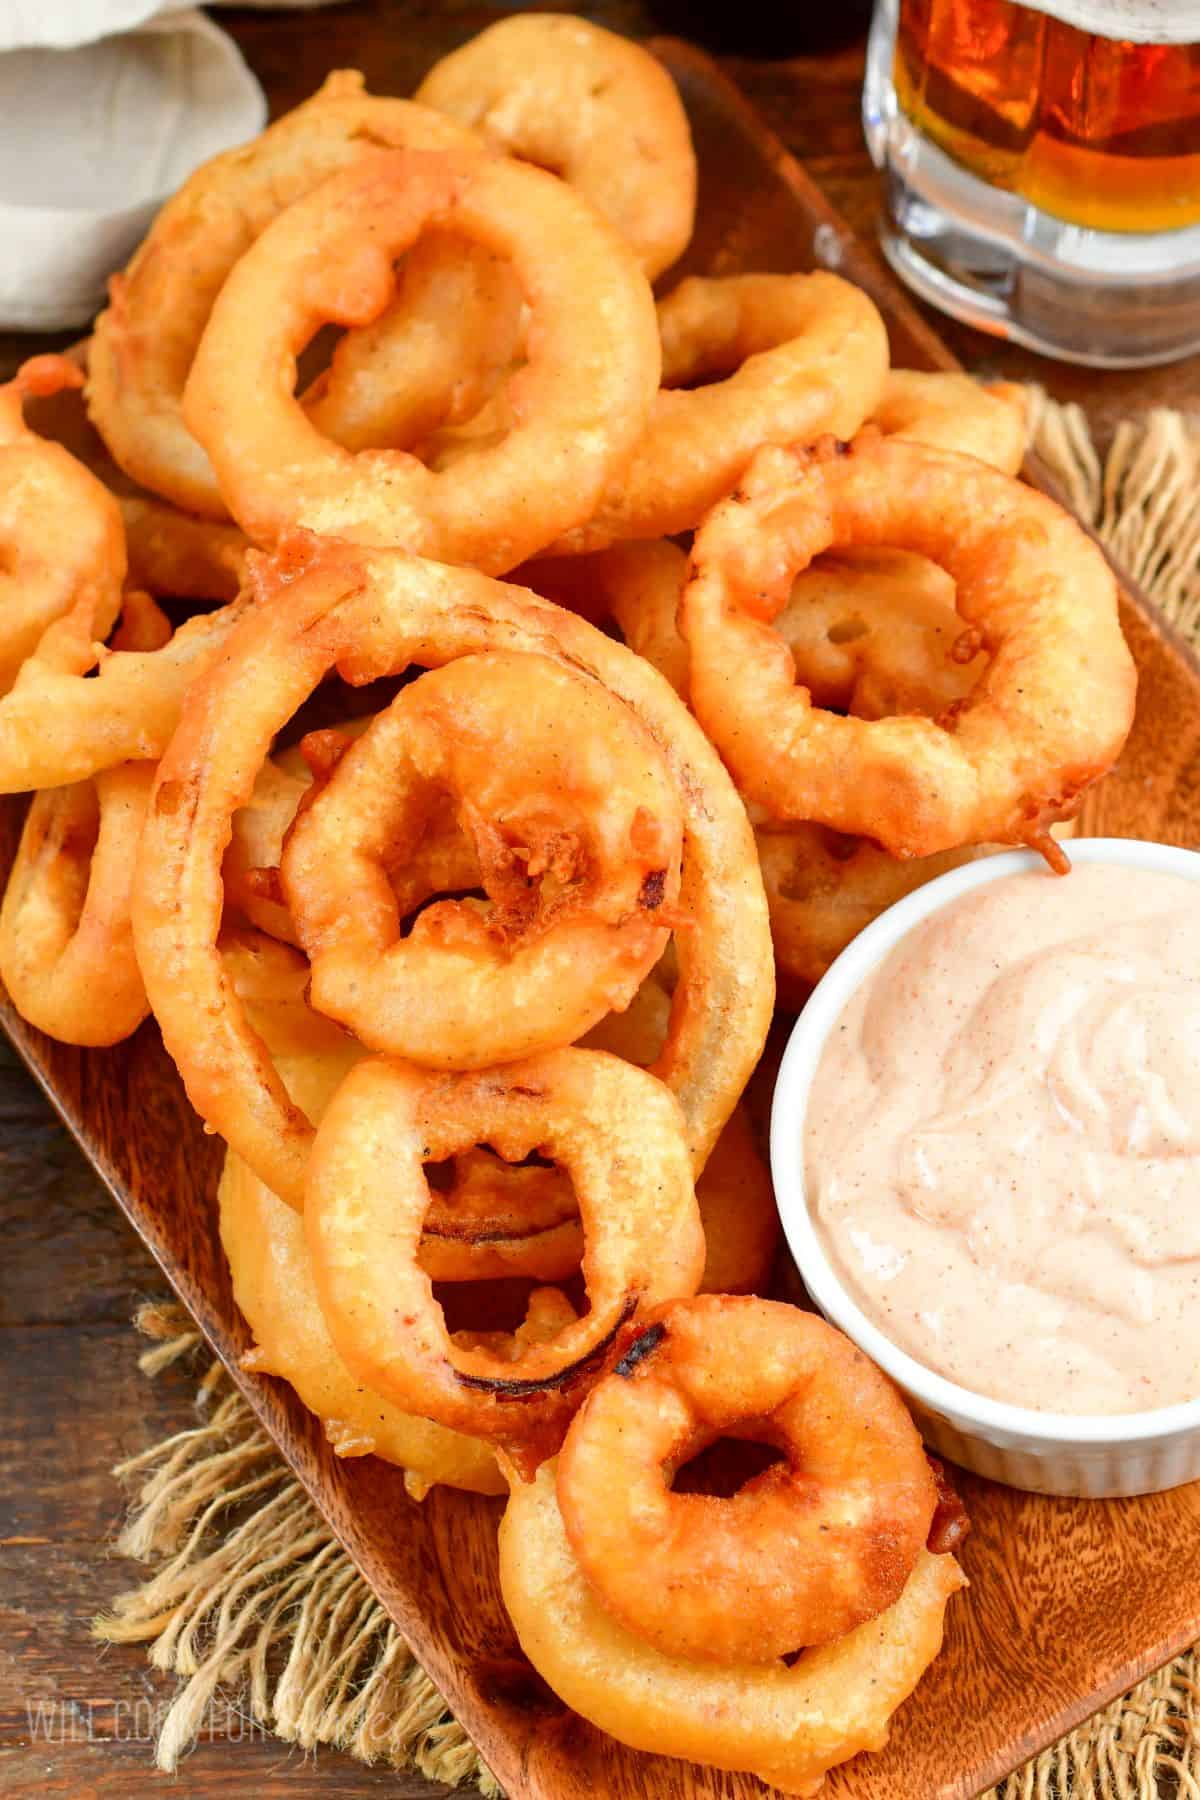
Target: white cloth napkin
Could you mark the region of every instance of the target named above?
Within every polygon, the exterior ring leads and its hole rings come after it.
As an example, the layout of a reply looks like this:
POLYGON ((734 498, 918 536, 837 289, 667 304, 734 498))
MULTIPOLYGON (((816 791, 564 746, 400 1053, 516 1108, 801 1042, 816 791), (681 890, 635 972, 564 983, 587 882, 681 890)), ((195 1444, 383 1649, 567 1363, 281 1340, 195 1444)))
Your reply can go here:
POLYGON ((106 277, 126 261, 162 202, 201 161, 254 135, 266 121, 266 99, 232 39, 200 11, 173 7, 170 0, 0 0, 0 328, 44 331, 84 326, 103 302, 106 277))

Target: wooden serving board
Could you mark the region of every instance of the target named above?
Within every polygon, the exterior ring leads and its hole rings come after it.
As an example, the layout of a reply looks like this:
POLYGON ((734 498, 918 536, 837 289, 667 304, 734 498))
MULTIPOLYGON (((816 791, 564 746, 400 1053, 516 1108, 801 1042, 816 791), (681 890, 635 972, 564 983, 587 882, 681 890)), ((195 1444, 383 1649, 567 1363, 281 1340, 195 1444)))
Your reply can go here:
MULTIPOLYGON (((4 1002, 0 1014, 15 1044, 333 1528, 514 1800, 747 1799, 769 1792, 756 1781, 628 1751, 566 1711, 533 1675, 519 1651, 499 1597, 494 1544, 499 1504, 439 1489, 419 1506, 408 1499, 399 1472, 373 1459, 338 1462, 318 1425, 283 1383, 244 1374, 237 1365, 249 1335, 233 1303, 215 1226, 214 1197, 222 1147, 202 1131, 152 1025, 114 1052, 81 1052, 51 1042, 25 1025, 4 1002)), ((973 1586, 951 1604, 946 1649, 895 1722, 889 1748, 830 1777, 829 1800, 969 1800, 1200 1636, 1200 1485, 1137 1501, 1087 1504, 1033 1497, 963 1476, 973 1527, 963 1559, 973 1586)), ((953 360, 872 255, 855 240, 803 173, 710 62, 688 46, 664 40, 656 46, 681 87, 692 121, 701 167, 700 223, 684 267, 691 273, 833 267, 870 290, 889 322, 894 361, 911 367, 953 368, 953 360)), ((1142 671, 1138 720, 1122 763, 1087 805, 1085 829, 1200 845, 1200 666, 1132 590, 1124 601, 1124 624, 1142 671)), ((7 868, 24 808, 14 800, 0 808, 0 860, 7 868)))

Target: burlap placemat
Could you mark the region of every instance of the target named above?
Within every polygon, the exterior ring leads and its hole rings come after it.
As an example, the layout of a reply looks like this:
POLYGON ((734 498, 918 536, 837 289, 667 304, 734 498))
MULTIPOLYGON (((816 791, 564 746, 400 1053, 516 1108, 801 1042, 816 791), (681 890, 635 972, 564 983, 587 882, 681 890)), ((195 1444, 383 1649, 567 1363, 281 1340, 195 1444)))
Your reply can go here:
MULTIPOLYGON (((216 1694, 231 1691, 259 1725, 306 1750, 332 1745, 361 1760, 412 1768, 449 1785, 472 1784, 491 1797, 501 1792, 465 1734, 219 1364, 199 1381, 202 1422, 116 1469, 134 1489, 132 1513, 114 1548, 151 1566, 153 1572, 94 1625, 97 1637, 110 1642, 144 1642, 153 1667, 181 1679, 157 1740, 157 1763, 172 1772, 194 1739, 216 1694)), ((1099 455, 1080 409, 1061 407, 1031 392, 1031 439, 1076 506, 1146 590, 1189 636, 1200 641, 1200 423, 1161 409, 1120 427, 1105 455, 1099 455)), ((1181 1657, 1000 1785, 990 1800, 1200 1800, 1200 1671, 1193 1651, 1181 1657)), ((148 1376, 201 1349, 201 1338, 181 1308, 144 1307, 137 1323, 158 1342, 140 1360, 148 1376)))

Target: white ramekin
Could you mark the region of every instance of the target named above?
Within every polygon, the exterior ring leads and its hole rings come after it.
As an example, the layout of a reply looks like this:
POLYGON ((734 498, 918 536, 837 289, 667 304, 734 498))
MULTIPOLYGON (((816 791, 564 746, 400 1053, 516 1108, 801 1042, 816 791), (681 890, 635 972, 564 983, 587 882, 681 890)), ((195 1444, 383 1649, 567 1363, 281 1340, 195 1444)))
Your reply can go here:
MULTIPOLYGON (((1021 851, 996 854, 949 872, 904 898, 873 922, 840 955, 816 989, 795 1024, 781 1064, 772 1106, 771 1161, 778 1205, 787 1242, 804 1285, 820 1310, 890 1375, 903 1392, 927 1441, 940 1455, 993 1480, 1044 1494, 1097 1498, 1157 1492, 1200 1478, 1200 1399, 1151 1411, 1114 1415, 1082 1415, 1041 1412, 978 1395, 927 1368, 893 1343, 863 1312, 843 1284, 825 1250, 806 1203, 803 1144, 808 1097, 828 1032, 864 978, 914 927, 967 892, 1015 872, 1043 866, 1035 854, 1021 851)), ((1072 862, 1096 862, 1176 874, 1200 883, 1200 853, 1131 839, 1074 839, 1066 846, 1072 862)))

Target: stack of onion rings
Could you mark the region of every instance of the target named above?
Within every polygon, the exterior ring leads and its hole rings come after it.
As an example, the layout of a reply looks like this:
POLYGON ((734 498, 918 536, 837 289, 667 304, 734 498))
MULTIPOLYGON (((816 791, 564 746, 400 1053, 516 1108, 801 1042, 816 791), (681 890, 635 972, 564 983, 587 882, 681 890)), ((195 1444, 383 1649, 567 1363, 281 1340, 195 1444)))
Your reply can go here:
MULTIPOLYGON (((241 1358, 245 1368, 286 1379, 307 1407, 322 1420, 328 1438, 339 1457, 375 1455, 404 1468, 407 1491, 418 1500, 436 1483, 485 1494, 504 1494, 507 1485, 487 1444, 398 1408, 362 1385, 338 1358, 319 1306, 301 1219, 273 1195, 233 1153, 228 1154, 219 1192, 221 1242, 229 1261, 235 1299, 252 1332, 255 1347, 241 1358)), ((573 1315, 556 1290, 542 1290, 531 1298, 528 1320, 516 1333, 509 1353, 517 1357, 525 1341, 552 1335, 573 1315)))
POLYGON ((247 799, 276 733, 332 668, 356 684, 401 671, 418 658, 429 667, 498 647, 566 659, 628 705, 664 753, 684 811, 684 852, 679 911, 688 923, 678 936, 680 970, 668 1039, 655 1070, 680 1099, 698 1171, 727 1119, 761 1048, 773 998, 769 928, 748 823, 714 753, 667 684, 647 665, 574 616, 468 570, 453 570, 405 556, 305 540, 258 570, 259 602, 186 700, 184 719, 162 763, 140 856, 135 918, 138 953, 151 1002, 194 1105, 279 1195, 299 1206, 312 1131, 279 1084, 261 1045, 222 979, 217 943, 224 901, 221 864, 233 814, 247 799))
POLYGON ((926 1549, 938 1494, 914 1427, 893 1389, 840 1335, 811 1316, 774 1303, 716 1298, 668 1304, 629 1330, 616 1368, 587 1396, 558 1460, 512 1488, 500 1535, 502 1592, 523 1649, 550 1687, 573 1708, 629 1745, 757 1774, 786 1793, 815 1794, 827 1769, 886 1740, 888 1720, 940 1648, 944 1607, 964 1581, 954 1557, 926 1549), (670 1492, 669 1475, 697 1442, 744 1429, 783 1447, 788 1457, 726 1500, 670 1492), (780 1653, 812 1642, 796 1661, 780 1653))
POLYGON ((763 1049, 775 991, 796 1002, 856 929, 902 891, 998 840, 1038 843, 1117 753, 1133 686, 1104 566, 1058 509, 1013 481, 1026 437, 1022 395, 952 374, 889 369, 884 325, 867 295, 829 273, 686 279, 655 308, 647 282, 679 258, 693 227, 696 163, 680 96, 652 54, 579 20, 538 14, 505 20, 431 71, 415 102, 373 97, 346 71, 254 142, 200 169, 158 218, 95 329, 86 416, 66 400, 85 355, 30 364, 0 397, 12 638, 0 631, 0 789, 37 791, 0 913, 0 970, 22 1015, 70 1042, 114 1043, 152 1009, 203 1122, 229 1139, 220 1220, 256 1373, 288 1380, 341 1455, 392 1459, 417 1498, 436 1482, 510 1497, 501 1535, 502 1587, 522 1646, 558 1695, 621 1739, 814 1793, 827 1767, 873 1746, 939 1646, 960 1527, 890 1385, 817 1318, 766 1300, 779 1221, 744 1090, 763 1049), (693 1452, 743 1464, 750 1438, 784 1454, 729 1498, 703 1491, 693 1452))
MULTIPOLYGON (((183 422, 181 403, 185 384, 215 300, 232 269, 271 220, 326 178, 362 158, 365 146, 440 150, 475 144, 474 135, 440 114, 406 101, 367 95, 357 72, 331 73, 319 92, 252 142, 214 158, 193 174, 161 212, 126 272, 112 281, 109 309, 97 319, 89 360, 88 401, 92 418, 119 466, 143 487, 189 511, 217 520, 227 517, 227 507, 205 453, 183 422)), ((333 373, 322 389, 323 418, 328 429, 337 402, 338 380, 333 373)), ((456 335, 456 314, 443 322, 464 358, 474 354, 470 337, 456 335)), ((428 363, 413 370, 413 399, 429 408, 421 387, 429 372, 428 363)), ((389 415, 399 407, 397 368, 390 367, 389 415)), ((401 315, 394 328, 402 336, 407 321, 401 315)))

